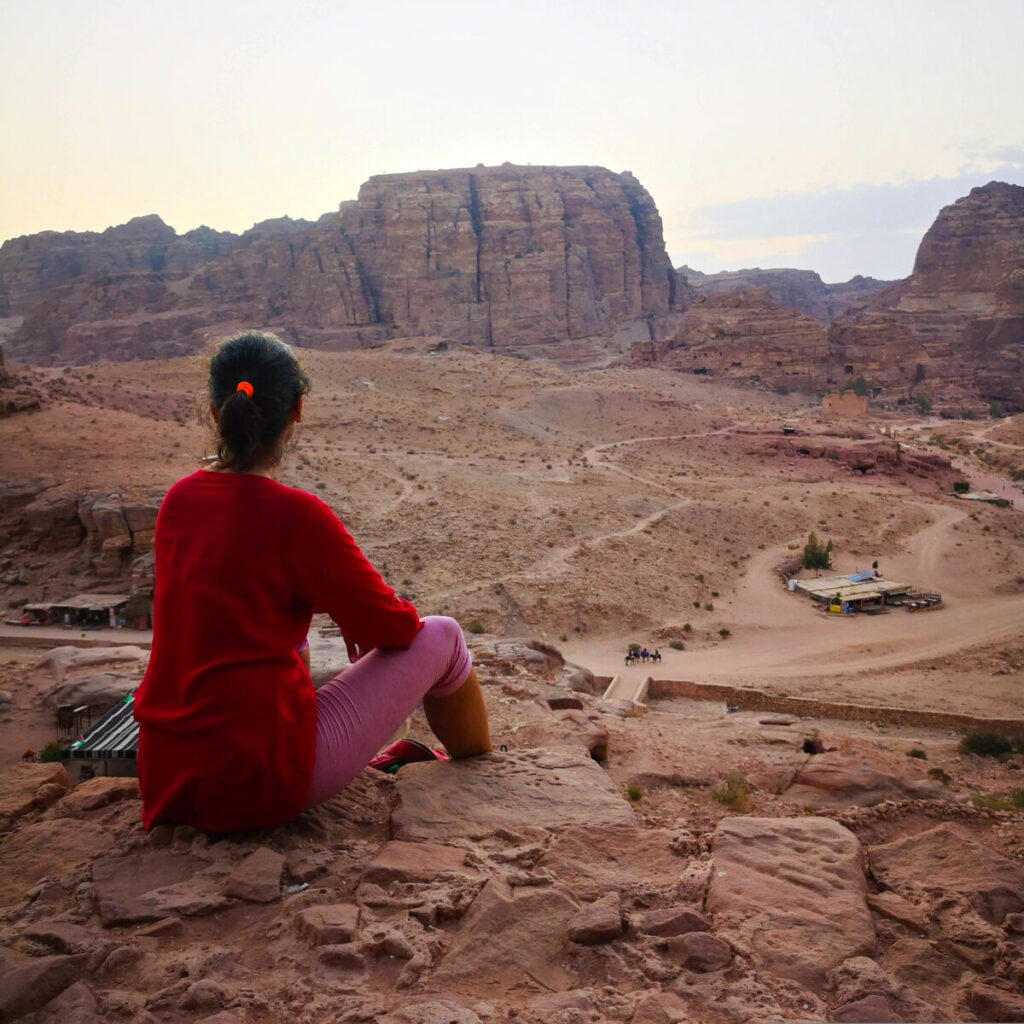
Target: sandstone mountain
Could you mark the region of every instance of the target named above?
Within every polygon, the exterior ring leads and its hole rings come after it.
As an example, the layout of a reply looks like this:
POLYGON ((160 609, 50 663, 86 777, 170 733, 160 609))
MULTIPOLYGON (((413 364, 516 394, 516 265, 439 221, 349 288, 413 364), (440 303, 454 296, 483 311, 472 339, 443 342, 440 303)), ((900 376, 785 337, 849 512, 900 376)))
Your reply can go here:
POLYGON ((763 289, 777 305, 797 310, 826 324, 844 313, 854 299, 874 293, 895 283, 858 275, 844 283, 826 284, 815 271, 791 269, 752 269, 705 274, 684 265, 676 270, 678 278, 700 294, 710 295, 722 292, 734 292, 753 287, 763 289))
POLYGON ((1 311, 26 317, 8 350, 24 360, 59 363, 168 356, 196 350, 206 338, 242 324, 268 326, 301 345, 348 349, 397 335, 433 335, 509 353, 600 363, 619 357, 628 342, 667 334, 675 299, 675 276, 665 251, 661 222, 653 200, 632 174, 587 167, 502 167, 386 175, 370 178, 356 199, 316 222, 268 222, 239 237, 198 230, 179 237, 157 218, 145 218, 94 236, 39 235, 7 242, 0 251, 1 311))
POLYGON ((740 291, 722 291, 699 297, 686 311, 675 333, 664 342, 634 345, 632 356, 634 365, 659 365, 682 371, 768 384, 780 391, 793 390, 815 391, 824 385, 827 352, 825 327, 817 320, 794 309, 781 306, 762 288, 751 287, 740 291))
POLYGON ((835 379, 863 376, 883 387, 886 395, 907 398, 916 393, 937 393, 1003 404, 1008 410, 1024 407, 1024 187, 993 181, 943 209, 921 242, 912 276, 858 303, 833 324, 829 333, 830 373, 835 379))

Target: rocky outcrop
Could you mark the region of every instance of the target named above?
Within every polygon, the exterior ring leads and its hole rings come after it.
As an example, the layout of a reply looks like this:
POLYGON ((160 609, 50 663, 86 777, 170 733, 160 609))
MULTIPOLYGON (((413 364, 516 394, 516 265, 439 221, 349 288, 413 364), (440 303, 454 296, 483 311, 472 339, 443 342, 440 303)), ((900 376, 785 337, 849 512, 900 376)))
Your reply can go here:
POLYGON ((758 382, 783 390, 797 389, 813 391, 824 385, 827 352, 824 327, 814 318, 779 305, 763 288, 748 288, 742 291, 724 291, 697 300, 686 310, 674 334, 666 341, 639 343, 632 347, 633 365, 655 365, 698 374, 711 374, 720 378, 758 382))
POLYGON ((844 313, 852 301, 860 297, 869 295, 894 283, 858 275, 844 283, 826 284, 815 271, 791 269, 754 269, 705 274, 683 265, 676 272, 681 284, 689 285, 697 294, 711 295, 721 292, 741 291, 750 288, 764 289, 778 305, 796 310, 826 324, 844 313))
POLYGON ((830 375, 836 382, 862 376, 882 386, 886 397, 908 399, 921 392, 951 400, 962 398, 1002 403, 1007 410, 1024 409, 1024 187, 993 181, 943 209, 921 243, 911 277, 860 302, 833 324, 829 334, 830 375))
POLYGON ((240 242, 239 236, 226 232, 218 232, 204 226, 180 236, 157 215, 135 217, 126 224, 108 228, 102 232, 62 232, 48 231, 7 240, 0 248, 0 317, 21 316, 49 291, 71 279, 85 276, 184 271, 229 249, 240 242))
POLYGON ((48 269, 59 262, 29 255, 54 243, 39 236, 8 243, 7 304, 26 316, 11 348, 24 358, 52 362, 167 356, 196 349, 207 335, 225 332, 238 323, 270 327, 305 345, 351 349, 392 335, 436 335, 496 351, 556 358, 562 361, 600 363, 621 355, 627 342, 663 336, 676 301, 676 280, 664 248, 661 220, 651 197, 633 175, 592 167, 502 167, 376 176, 363 185, 358 198, 313 225, 269 222, 238 238, 218 238, 204 257, 192 243, 177 251, 172 231, 153 217, 150 248, 100 268, 83 260, 61 264, 67 272, 48 269))

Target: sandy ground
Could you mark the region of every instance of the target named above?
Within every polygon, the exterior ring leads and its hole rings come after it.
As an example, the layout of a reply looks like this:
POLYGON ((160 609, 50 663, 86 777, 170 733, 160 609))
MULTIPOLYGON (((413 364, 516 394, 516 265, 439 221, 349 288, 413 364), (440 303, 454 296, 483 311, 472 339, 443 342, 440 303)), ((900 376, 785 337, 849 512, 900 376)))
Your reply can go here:
MULTIPOLYGON (((948 496, 948 480, 881 471, 860 475, 830 459, 797 457, 764 450, 785 423, 849 444, 850 424, 824 424, 807 401, 652 371, 607 370, 584 373, 457 349, 431 356, 432 341, 402 341, 368 353, 302 353, 314 383, 299 436, 278 474, 283 482, 318 493, 337 511, 388 581, 426 613, 445 612, 493 634, 541 636, 599 674, 618 673, 626 644, 635 641, 662 650, 658 677, 749 683, 795 694, 941 707, 978 714, 1024 714, 1024 670, 1011 653, 1024 646, 1024 518, 1020 509, 965 504, 948 496), (771 569, 813 530, 835 542, 838 571, 865 569, 877 558, 885 574, 943 594, 944 606, 933 612, 844 619, 824 615, 784 589, 771 569)), ((115 364, 41 373, 65 379, 67 398, 0 421, 4 476, 13 482, 45 478, 56 492, 152 496, 195 467, 209 440, 192 413, 204 380, 202 357, 157 363, 115 364)), ((903 444, 955 458, 970 483, 1021 496, 1012 474, 1024 461, 1024 442, 1013 421, 962 423, 897 419, 888 414, 861 426, 871 432, 895 421, 903 444)), ((3 552, 26 582, 0 588, 0 607, 100 586, 89 578, 89 551, 42 553, 15 532, 3 552)))

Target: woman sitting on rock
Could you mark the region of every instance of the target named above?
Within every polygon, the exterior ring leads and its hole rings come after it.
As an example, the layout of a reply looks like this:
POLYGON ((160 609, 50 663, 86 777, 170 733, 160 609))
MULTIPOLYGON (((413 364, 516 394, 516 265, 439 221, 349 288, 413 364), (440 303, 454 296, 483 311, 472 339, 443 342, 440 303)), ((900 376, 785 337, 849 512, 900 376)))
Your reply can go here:
POLYGON ((210 363, 209 402, 217 436, 216 461, 176 483, 164 498, 156 525, 153 647, 148 669, 136 695, 135 716, 139 723, 138 771, 146 829, 165 821, 215 831, 274 827, 338 792, 360 772, 421 700, 429 725, 453 757, 473 756, 492 749, 483 698, 459 624, 447 617, 419 617, 415 608, 387 586, 325 503, 313 495, 275 482, 274 471, 301 415, 309 380, 287 345, 268 333, 244 332, 224 341, 210 363), (353 665, 315 692, 300 653, 314 612, 323 610, 341 627, 353 665))

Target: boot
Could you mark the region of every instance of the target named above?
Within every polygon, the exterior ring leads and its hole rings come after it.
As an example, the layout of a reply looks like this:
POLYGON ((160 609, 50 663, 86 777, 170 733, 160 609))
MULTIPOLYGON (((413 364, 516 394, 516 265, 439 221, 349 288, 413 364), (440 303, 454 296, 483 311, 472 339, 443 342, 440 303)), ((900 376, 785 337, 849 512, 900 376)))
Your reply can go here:
POLYGON ((463 685, 456 691, 445 697, 423 697, 423 707, 428 723, 435 735, 453 758, 464 758, 492 751, 487 715, 482 692, 476 673, 472 670, 463 685))

